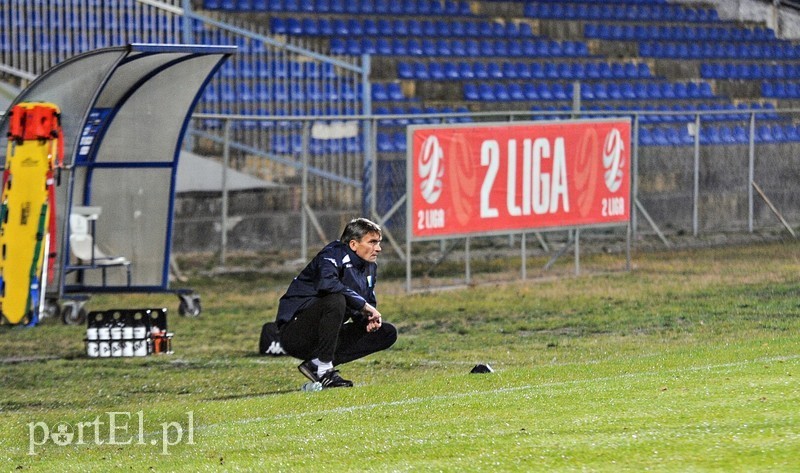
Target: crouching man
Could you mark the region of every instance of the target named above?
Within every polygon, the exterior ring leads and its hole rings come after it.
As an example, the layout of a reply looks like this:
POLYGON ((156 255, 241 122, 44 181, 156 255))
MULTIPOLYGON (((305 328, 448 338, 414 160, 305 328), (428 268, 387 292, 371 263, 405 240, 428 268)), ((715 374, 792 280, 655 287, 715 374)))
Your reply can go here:
POLYGON ((397 329, 392 325, 384 322, 378 309, 374 290, 377 273, 376 261, 381 251, 382 232, 379 226, 368 219, 358 217, 347 224, 340 239, 325 246, 293 280, 280 300, 276 320, 280 330, 280 344, 288 354, 304 361, 298 367, 299 371, 312 381, 320 382, 324 388, 351 387, 353 383, 341 377, 335 367, 390 347, 397 340, 397 329))

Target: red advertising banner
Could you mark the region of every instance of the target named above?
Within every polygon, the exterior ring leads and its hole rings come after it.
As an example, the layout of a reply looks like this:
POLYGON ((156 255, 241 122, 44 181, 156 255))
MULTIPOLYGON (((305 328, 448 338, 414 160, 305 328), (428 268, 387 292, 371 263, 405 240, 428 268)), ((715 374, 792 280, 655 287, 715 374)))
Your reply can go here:
POLYGON ((410 204, 409 222, 412 238, 458 236, 579 226, 624 224, 630 219, 630 121, 616 120, 582 120, 518 124, 508 123, 473 126, 412 127, 410 132, 407 187, 410 204))

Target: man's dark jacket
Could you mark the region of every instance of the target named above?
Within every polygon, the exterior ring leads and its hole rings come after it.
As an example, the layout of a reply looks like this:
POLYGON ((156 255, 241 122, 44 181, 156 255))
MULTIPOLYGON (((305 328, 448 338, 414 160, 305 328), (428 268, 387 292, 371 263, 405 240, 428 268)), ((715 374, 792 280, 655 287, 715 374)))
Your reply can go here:
POLYGON ((318 253, 291 283, 279 302, 276 320, 279 326, 289 321, 295 314, 309 305, 314 299, 329 294, 343 294, 346 300, 347 312, 345 319, 352 318, 354 322, 367 323, 361 311, 366 303, 377 306, 374 290, 377 273, 377 264, 362 259, 345 244, 338 240, 330 243, 318 253))

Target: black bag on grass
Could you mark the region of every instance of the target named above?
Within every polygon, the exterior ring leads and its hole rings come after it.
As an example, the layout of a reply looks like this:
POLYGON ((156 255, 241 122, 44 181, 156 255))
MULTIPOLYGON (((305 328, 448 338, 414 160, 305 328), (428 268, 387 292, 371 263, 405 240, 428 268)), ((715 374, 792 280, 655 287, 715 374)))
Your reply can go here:
POLYGON ((268 322, 263 325, 260 338, 259 347, 259 354, 264 355, 279 356, 286 355, 286 353, 280 344, 280 338, 278 326, 275 322, 268 322))

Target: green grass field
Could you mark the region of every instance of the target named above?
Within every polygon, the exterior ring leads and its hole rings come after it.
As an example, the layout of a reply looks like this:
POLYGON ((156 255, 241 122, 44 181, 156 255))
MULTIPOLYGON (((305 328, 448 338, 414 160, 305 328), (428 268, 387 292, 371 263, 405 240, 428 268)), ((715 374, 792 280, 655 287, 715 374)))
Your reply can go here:
MULTIPOLYGON (((87 359, 83 342, 85 330, 50 321, 34 329, 0 329, 0 471, 616 471, 800 471, 800 246, 792 242, 722 248, 634 254, 634 271, 490 285, 425 294, 404 295, 400 281, 386 281, 378 299, 385 319, 398 325, 400 337, 393 349, 342 367, 342 375, 357 382, 354 388, 308 393, 298 390, 304 379, 296 370, 297 360, 256 356, 260 324, 272 318, 286 281, 250 275, 195 278, 188 284, 203 295, 203 314, 197 319, 178 318, 173 295, 94 297, 90 308, 169 306, 175 354, 126 359, 87 359), (483 375, 468 374, 475 363, 489 363, 497 372, 483 375), (57 433, 73 433, 71 441, 57 433)), ((586 267, 619 260, 619 255, 585 257, 586 267)))

